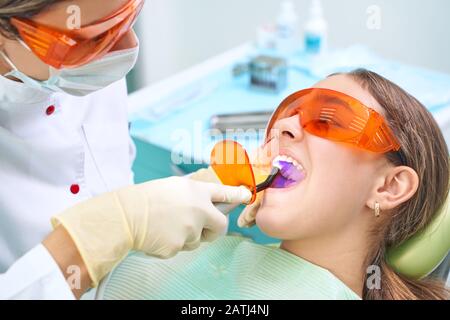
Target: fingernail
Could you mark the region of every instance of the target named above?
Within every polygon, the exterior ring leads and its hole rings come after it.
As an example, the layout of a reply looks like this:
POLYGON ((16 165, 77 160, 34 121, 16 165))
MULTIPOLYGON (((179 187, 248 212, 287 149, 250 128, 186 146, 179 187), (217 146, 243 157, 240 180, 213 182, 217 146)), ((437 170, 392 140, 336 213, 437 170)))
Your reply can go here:
POLYGON ((238 227, 243 228, 247 227, 246 226, 242 221, 238 221, 238 227))
POLYGON ((243 220, 242 217, 243 216, 239 216, 237 223, 238 227, 242 228, 244 224, 242 220, 243 220))

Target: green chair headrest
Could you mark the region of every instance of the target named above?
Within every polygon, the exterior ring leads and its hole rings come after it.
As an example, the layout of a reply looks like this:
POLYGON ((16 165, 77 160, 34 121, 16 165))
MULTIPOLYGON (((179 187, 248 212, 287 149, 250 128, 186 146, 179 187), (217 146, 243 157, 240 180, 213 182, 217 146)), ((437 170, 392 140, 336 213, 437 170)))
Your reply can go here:
POLYGON ((450 195, 438 214, 428 226, 398 246, 388 250, 387 261, 397 272, 409 278, 416 279, 420 279, 425 277, 431 273, 444 259, 447 255, 450 249, 450 195))

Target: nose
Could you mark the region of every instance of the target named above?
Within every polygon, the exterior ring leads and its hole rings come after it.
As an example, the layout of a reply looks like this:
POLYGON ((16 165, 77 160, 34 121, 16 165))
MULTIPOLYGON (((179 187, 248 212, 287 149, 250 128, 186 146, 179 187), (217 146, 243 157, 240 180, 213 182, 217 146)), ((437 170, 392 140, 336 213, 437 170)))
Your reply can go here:
POLYGON ((137 37, 133 29, 130 29, 128 32, 123 35, 115 45, 111 48, 109 52, 111 52, 128 49, 136 47, 138 43, 137 37))
POLYGON ((304 134, 303 129, 300 124, 300 119, 298 114, 293 116, 276 121, 271 131, 276 131, 272 133, 272 136, 276 136, 279 137, 280 141, 289 141, 293 142, 302 141, 304 134))

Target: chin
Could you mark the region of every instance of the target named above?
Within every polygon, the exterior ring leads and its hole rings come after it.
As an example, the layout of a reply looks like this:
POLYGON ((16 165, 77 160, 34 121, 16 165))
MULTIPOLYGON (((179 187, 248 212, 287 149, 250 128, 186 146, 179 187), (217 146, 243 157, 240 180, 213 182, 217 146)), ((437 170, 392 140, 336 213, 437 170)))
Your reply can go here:
POLYGON ((267 235, 274 238, 282 239, 286 236, 286 232, 292 227, 292 223, 288 218, 288 220, 282 215, 280 210, 275 210, 267 208, 261 208, 258 212, 256 216, 256 223, 260 230, 267 235))

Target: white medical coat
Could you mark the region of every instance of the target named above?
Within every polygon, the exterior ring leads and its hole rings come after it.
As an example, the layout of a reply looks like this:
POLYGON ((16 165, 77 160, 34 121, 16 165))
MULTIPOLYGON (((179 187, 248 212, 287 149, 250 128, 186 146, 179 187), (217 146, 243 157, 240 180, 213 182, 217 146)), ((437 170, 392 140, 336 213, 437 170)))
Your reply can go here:
POLYGON ((38 90, 25 88, 23 84, 0 77, 0 298, 33 298, 37 299, 73 297, 56 264, 43 246, 38 244, 51 232, 50 217, 65 209, 94 196, 132 183, 131 163, 134 159, 135 149, 129 135, 129 127, 127 119, 127 91, 125 81, 120 81, 106 88, 85 97, 76 97, 61 93, 48 94, 38 90))

